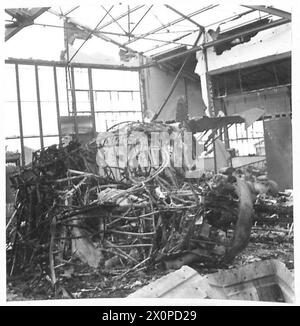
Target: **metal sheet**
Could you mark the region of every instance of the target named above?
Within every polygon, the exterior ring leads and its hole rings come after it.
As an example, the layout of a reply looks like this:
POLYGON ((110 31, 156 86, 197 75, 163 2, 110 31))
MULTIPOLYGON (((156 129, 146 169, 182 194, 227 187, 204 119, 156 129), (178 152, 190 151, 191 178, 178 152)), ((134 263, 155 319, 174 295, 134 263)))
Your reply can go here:
POLYGON ((202 281, 202 276, 196 271, 188 266, 183 266, 182 268, 161 278, 150 284, 140 289, 127 297, 132 298, 195 298, 204 299, 207 297, 205 292, 199 288, 198 283, 202 281))
POLYGON ((165 276, 140 289, 127 297, 130 298, 186 298, 209 299, 226 299, 237 300, 260 301, 281 302, 294 303, 294 279, 293 275, 286 267, 283 263, 278 260, 264 260, 245 265, 241 267, 229 270, 220 270, 216 273, 209 274, 205 276, 201 276, 198 272, 188 266, 184 266, 180 269, 165 276))

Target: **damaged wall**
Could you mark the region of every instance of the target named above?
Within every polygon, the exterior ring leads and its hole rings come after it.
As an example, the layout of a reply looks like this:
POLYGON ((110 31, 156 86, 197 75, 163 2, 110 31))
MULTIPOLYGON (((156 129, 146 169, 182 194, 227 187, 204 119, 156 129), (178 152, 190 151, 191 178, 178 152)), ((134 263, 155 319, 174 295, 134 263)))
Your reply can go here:
POLYGON ((225 105, 227 115, 237 114, 256 107, 263 108, 267 114, 273 114, 287 112, 288 114, 291 110, 289 94, 289 90, 288 87, 279 87, 281 88, 276 88, 257 91, 251 92, 243 95, 239 94, 235 95, 235 94, 224 97, 222 101, 219 99, 215 99, 214 101, 216 112, 220 109, 224 110, 221 105, 225 105))
MULTIPOLYGON (((222 54, 217 55, 213 47, 207 48, 207 58, 208 74, 213 78, 237 71, 245 71, 245 68, 262 66, 267 63, 290 58, 292 46, 291 33, 291 23, 259 32, 247 42, 235 45, 229 50, 225 50, 222 54)), ((227 115, 236 114, 255 107, 264 109, 266 113, 273 116, 280 113, 289 113, 292 111, 291 104, 290 80, 283 82, 277 81, 277 85, 268 88, 267 86, 261 88, 261 81, 258 77, 256 88, 251 85, 251 91, 242 91, 238 89, 229 93, 220 94, 214 98, 215 111, 223 110, 227 115)), ((291 118, 275 120, 264 122, 265 141, 268 175, 277 182, 281 189, 292 187, 292 159, 291 118), (279 153, 277 148, 280 148, 279 153)), ((202 87, 206 87, 206 69, 205 60, 203 52, 199 51, 197 55, 198 62, 195 71, 200 77, 202 87)), ((241 73, 238 78, 231 80, 233 83, 240 80, 241 85, 241 73)), ((205 101, 209 101, 206 97, 205 101)))
MULTIPOLYGON (((181 77, 174 91, 160 115, 158 119, 163 121, 174 120, 175 118, 177 103, 179 97, 183 96, 187 98, 189 117, 202 116, 205 108, 204 103, 202 99, 200 83, 191 80, 184 77, 181 77)), ((168 94, 171 85, 175 77, 175 73, 161 69, 157 67, 152 67, 144 70, 145 82, 146 104, 149 119, 153 117, 168 94)))
MULTIPOLYGON (((217 55, 213 47, 207 48, 207 61, 208 73, 216 72, 220 69, 220 73, 225 70, 228 71, 241 68, 241 65, 246 66, 256 65, 258 64, 257 60, 262 60, 272 56, 286 53, 292 50, 291 23, 259 32, 256 36, 252 37, 249 42, 236 45, 229 50, 224 51, 221 55, 217 55)), ((206 104, 208 103, 208 97, 206 79, 206 66, 204 54, 201 50, 196 55, 198 62, 195 71, 200 77, 201 81, 201 85, 203 92, 203 99, 206 104)), ((207 41, 211 41, 209 34, 207 41)))
MULTIPOLYGON (((262 31, 255 36, 248 42, 234 46, 230 50, 224 51, 221 55, 217 55, 212 47, 208 48, 207 50, 208 70, 211 71, 235 65, 244 62, 248 62, 255 59, 262 58, 287 52, 292 50, 291 23, 280 26, 262 31)), ((200 50, 197 54, 198 63, 196 67, 195 72, 201 76, 206 71, 203 54, 200 50)))

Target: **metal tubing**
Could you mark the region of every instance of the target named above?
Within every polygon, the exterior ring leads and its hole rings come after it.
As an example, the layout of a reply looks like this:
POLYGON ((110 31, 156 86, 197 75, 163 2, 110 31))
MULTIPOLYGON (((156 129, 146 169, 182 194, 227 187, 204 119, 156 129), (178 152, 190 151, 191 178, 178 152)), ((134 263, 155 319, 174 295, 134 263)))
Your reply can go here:
POLYGON ((57 79, 57 75, 56 66, 53 66, 54 85, 55 89, 55 97, 56 105, 57 121, 59 137, 59 144, 61 144, 62 135, 60 119, 60 115, 59 98, 58 90, 57 79))
POLYGON ((74 119, 74 125, 75 135, 77 139, 78 137, 78 129, 77 112, 76 102, 75 85, 74 69, 75 68, 71 67, 71 83, 72 83, 71 87, 72 105, 72 111, 74 119))
MULTIPOLYGON (((51 66, 51 68, 54 64, 56 67, 65 67, 67 66, 65 61, 54 61, 42 60, 24 59, 10 58, 5 60, 5 63, 10 64, 32 65, 36 64, 40 66, 51 66)), ((70 67, 79 68, 87 68, 102 69, 115 70, 134 71, 138 71, 139 67, 138 66, 134 67, 130 67, 117 65, 95 64, 81 63, 70 63, 69 65, 70 67)))
POLYGON ((93 133, 95 137, 96 135, 96 128, 95 111, 94 101, 93 90, 92 72, 91 68, 88 68, 88 72, 89 88, 89 92, 90 102, 91 112, 93 128, 93 133))
POLYGON ((201 30, 204 30, 204 27, 192 19, 188 16, 182 13, 176 9, 171 6, 167 4, 164 5, 169 9, 173 11, 185 19, 189 21, 195 25, 201 30))
MULTIPOLYGON (((129 42, 129 41, 123 44, 123 45, 127 45, 140 39, 142 39, 147 36, 153 34, 162 30, 168 27, 176 24, 186 19, 182 17, 181 17, 167 24, 161 26, 155 29, 136 37, 129 42)), ((186 16, 190 18, 197 15, 208 10, 212 9, 219 5, 210 5, 208 6, 203 8, 195 12, 189 14, 186 16)))
POLYGON ((39 124, 40 142, 41 148, 43 148, 44 147, 43 134, 42 115, 41 108, 40 93, 39 84, 38 67, 39 66, 35 65, 35 72, 36 88, 37 102, 38 116, 39 124))

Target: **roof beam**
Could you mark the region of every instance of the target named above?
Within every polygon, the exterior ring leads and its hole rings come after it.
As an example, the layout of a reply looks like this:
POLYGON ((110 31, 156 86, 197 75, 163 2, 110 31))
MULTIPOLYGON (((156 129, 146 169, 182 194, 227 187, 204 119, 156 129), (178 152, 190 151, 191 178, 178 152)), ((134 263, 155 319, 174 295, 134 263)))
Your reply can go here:
MULTIPOLYGON (((5 63, 8 64, 32 65, 45 66, 49 66, 54 67, 52 66, 61 67, 66 67, 68 62, 64 61, 54 61, 44 60, 26 59, 12 58, 8 58, 10 59, 5 59, 5 63)), ((136 66, 112 65, 110 64, 100 64, 84 63, 80 63, 72 62, 68 65, 71 67, 78 68, 85 68, 102 69, 115 70, 134 71, 138 71, 140 67, 136 66)))
MULTIPOLYGON (((119 20, 128 15, 128 11, 126 11, 126 12, 107 22, 100 26, 99 27, 97 30, 97 32, 114 23, 119 20)), ((59 13, 52 9, 51 9, 47 11, 61 18, 67 18, 67 16, 66 14, 62 15, 59 13)), ((139 5, 135 7, 134 6, 131 10, 130 8, 130 13, 132 13, 140 9, 146 5, 139 5)))
MULTIPOLYGON (((83 29, 95 36, 105 41, 112 43, 121 48, 123 48, 134 53, 138 52, 130 48, 121 44, 118 42, 107 36, 106 36, 99 31, 99 27, 97 30, 93 30, 90 28, 79 23, 68 17, 64 16, 65 20, 66 19, 74 25, 80 28, 81 29, 83 29)), ((51 10, 51 13, 59 17, 61 17, 61 15, 57 12, 53 10, 51 10)), ((128 14, 126 11, 126 15, 128 14)))
POLYGON ((154 4, 152 4, 143 15, 140 19, 135 25, 132 29, 130 33, 132 34, 133 32, 141 22, 151 9, 152 9, 153 5, 154 4))
POLYGON ((282 18, 287 19, 291 21, 291 13, 278 9, 271 7, 269 7, 261 5, 243 5, 243 7, 244 7, 260 11, 268 13, 272 15, 278 16, 282 18))
POLYGON ((107 11, 103 6, 103 9, 105 9, 106 13, 100 20, 98 24, 96 26, 92 31, 90 31, 88 36, 76 51, 71 58, 71 59, 68 60, 68 63, 69 65, 72 60, 77 54, 84 45, 88 40, 92 34, 98 27, 106 17, 113 8, 114 6, 112 5, 110 9, 107 11))
MULTIPOLYGON (((167 24, 161 26, 155 29, 141 35, 140 35, 125 43, 123 44, 126 45, 127 45, 136 41, 143 38, 160 31, 168 27, 176 24, 186 19, 187 18, 181 17, 167 24)), ((203 8, 187 15, 187 17, 191 18, 192 17, 197 15, 208 10, 212 9, 219 5, 210 5, 208 6, 203 8)))
POLYGON ((78 5, 76 6, 65 13, 62 15, 67 16, 68 15, 79 8, 81 6, 78 5))
MULTIPOLYGON (((106 13, 107 14, 110 16, 114 23, 116 23, 125 34, 128 35, 128 33, 120 24, 117 19, 115 19, 110 13, 110 9, 108 12, 106 9, 103 5, 101 6, 102 8, 106 13)), ((127 14, 128 15, 129 15, 128 11, 127 14)))
POLYGON ((204 27, 198 23, 188 16, 182 13, 176 9, 171 6, 167 4, 165 4, 165 8, 166 7, 171 10, 173 11, 182 17, 186 20, 190 21, 192 23, 197 26, 200 30, 204 30, 204 27))
MULTIPOLYGON (((187 33, 169 41, 170 42, 172 42, 172 44, 176 44, 185 45, 176 42, 183 38, 184 38, 194 33, 195 32, 190 32, 188 33, 187 33)), ((157 49, 165 46, 169 44, 167 43, 164 44, 155 46, 145 51, 143 51, 143 54, 150 52, 157 49)))
MULTIPOLYGON (((128 15, 128 11, 125 12, 117 17, 106 23, 105 23, 98 28, 97 31, 99 31, 108 26, 116 22, 117 21, 118 21, 128 15)), ((130 14, 140 9, 146 5, 138 5, 138 6, 131 8, 129 12, 130 14)))

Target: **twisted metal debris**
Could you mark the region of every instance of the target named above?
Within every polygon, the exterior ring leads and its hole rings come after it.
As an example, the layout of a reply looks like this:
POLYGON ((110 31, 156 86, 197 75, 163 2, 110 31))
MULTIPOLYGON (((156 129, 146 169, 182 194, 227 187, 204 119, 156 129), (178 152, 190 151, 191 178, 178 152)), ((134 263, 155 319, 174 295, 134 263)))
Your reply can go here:
MULTIPOLYGON (((7 225, 7 263, 9 275, 32 270, 38 266, 42 273, 46 277, 55 285, 64 269, 78 259, 92 267, 102 270, 111 269, 119 278, 134 270, 163 264, 169 268, 177 268, 196 259, 205 262, 216 262, 226 258, 232 260, 237 253, 245 247, 249 239, 252 222, 252 206, 248 204, 246 213, 241 208, 240 188, 236 183, 236 179, 231 180, 224 177, 203 176, 196 179, 185 179, 181 169, 174 168, 170 162, 170 154, 164 148, 160 149, 159 166, 154 169, 152 165, 147 169, 136 166, 111 166, 97 156, 101 148, 112 141, 112 148, 119 144, 124 125, 113 127, 109 135, 102 135, 83 148, 78 142, 72 142, 66 147, 51 146, 34 153, 32 164, 23 168, 21 172, 10 178, 16 190, 15 211, 7 225), (224 231, 239 224, 231 244, 224 235, 224 231)), ((129 123, 126 127, 126 135, 138 130, 149 131, 168 131, 172 126, 156 123, 149 124, 129 123)), ((130 145, 132 149, 140 143, 130 145)))

